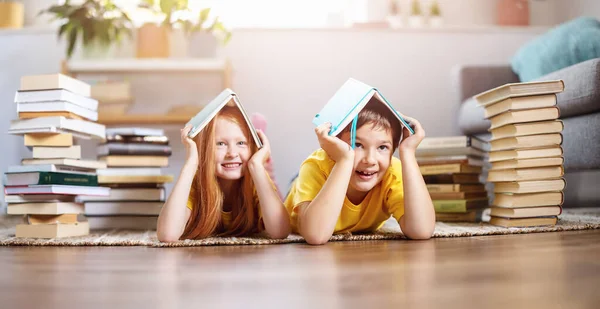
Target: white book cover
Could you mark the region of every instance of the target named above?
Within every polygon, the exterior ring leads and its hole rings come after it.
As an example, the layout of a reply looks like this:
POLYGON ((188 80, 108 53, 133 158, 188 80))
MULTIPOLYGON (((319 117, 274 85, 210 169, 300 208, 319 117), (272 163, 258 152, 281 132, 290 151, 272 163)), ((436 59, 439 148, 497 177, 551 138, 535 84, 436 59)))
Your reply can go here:
POLYGON ((108 196, 110 193, 110 188, 106 187, 78 186, 60 185, 32 185, 28 186, 10 187, 5 187, 5 195, 30 194, 54 194, 77 195, 85 195, 108 196))
POLYGON ((106 197, 96 196, 81 196, 77 197, 77 201, 83 202, 100 201, 124 202, 131 201, 143 201, 164 202, 166 198, 165 189, 163 188, 111 188, 110 196, 106 197))
POLYGON ((97 111, 98 107, 98 101, 92 98, 79 95, 64 89, 54 89, 52 90, 28 91, 17 91, 14 100, 15 103, 31 103, 65 101, 79 106, 88 110, 97 111))
POLYGON ((120 127, 118 128, 106 128, 106 134, 108 135, 137 136, 164 136, 164 130, 162 129, 147 128, 135 127, 120 127))
POLYGON ((146 167, 144 168, 110 168, 98 170, 97 173, 100 176, 158 176, 162 175, 162 168, 156 168, 146 167))
POLYGON ((22 165, 43 165, 52 164, 62 168, 69 168, 88 169, 93 170, 100 169, 104 169, 108 167, 105 162, 89 160, 64 159, 58 158, 60 159, 22 159, 22 165))
POLYGON ((77 132, 89 135, 94 138, 104 140, 105 138, 105 126, 103 125, 88 121, 75 119, 70 119, 60 116, 55 116, 51 117, 42 117, 38 118, 13 120, 9 128, 9 134, 21 134, 35 132, 40 132, 35 130, 53 128, 55 130, 59 129, 69 133, 72 132, 77 132))
POLYGON ((91 86, 84 82, 63 74, 55 73, 56 74, 33 75, 25 76, 21 77, 20 86, 19 90, 24 91, 48 90, 57 89, 65 89, 74 93, 87 97, 91 97, 91 86))
POLYGON ((9 166, 6 173, 8 174, 13 173, 43 172, 63 172, 76 174, 87 175, 96 175, 96 172, 91 172, 87 169, 80 169, 75 167, 63 166, 52 164, 42 164, 38 165, 19 165, 9 166))
POLYGON ((161 209, 163 204, 162 202, 85 202, 85 215, 88 216, 115 215, 159 215, 161 209))
POLYGON ((59 159, 63 158, 76 159, 81 159, 81 145, 75 145, 68 147, 52 147, 34 146, 32 150, 32 157, 35 159, 59 159))
POLYGON ((17 103, 17 112, 69 112, 87 119, 93 121, 98 121, 98 115, 97 111, 87 109, 71 103, 66 101, 55 101, 53 102, 43 102, 21 103, 17 103))

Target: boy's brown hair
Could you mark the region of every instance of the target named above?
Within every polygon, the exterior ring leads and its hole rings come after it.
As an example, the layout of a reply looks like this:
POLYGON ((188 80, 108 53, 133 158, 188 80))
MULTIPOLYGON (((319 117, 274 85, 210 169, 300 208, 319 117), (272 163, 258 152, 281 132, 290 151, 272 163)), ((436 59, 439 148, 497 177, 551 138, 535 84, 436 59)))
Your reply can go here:
MULTIPOLYGON (((383 129, 387 131, 391 131, 392 135, 393 151, 397 148, 401 138, 403 130, 402 126, 394 114, 385 106, 379 102, 375 102, 376 98, 372 98, 358 114, 357 130, 367 123, 373 125, 373 129, 383 129)), ((352 125, 350 124, 339 134, 349 133, 352 125)))

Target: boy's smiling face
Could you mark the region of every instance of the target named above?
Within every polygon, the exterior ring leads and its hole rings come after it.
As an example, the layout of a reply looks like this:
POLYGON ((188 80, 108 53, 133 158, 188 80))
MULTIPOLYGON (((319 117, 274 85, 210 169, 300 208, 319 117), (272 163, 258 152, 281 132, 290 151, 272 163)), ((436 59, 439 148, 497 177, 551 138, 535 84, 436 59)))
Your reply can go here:
MULTIPOLYGON (((348 187, 347 196, 350 201, 355 204, 359 204, 364 198, 376 185, 380 183, 387 170, 390 165, 392 155, 394 151, 392 140, 392 132, 382 127, 375 128, 372 123, 367 123, 356 130, 356 137, 354 167, 352 175, 348 187)), ((350 133, 346 132, 341 134, 340 138, 350 144, 350 133)))

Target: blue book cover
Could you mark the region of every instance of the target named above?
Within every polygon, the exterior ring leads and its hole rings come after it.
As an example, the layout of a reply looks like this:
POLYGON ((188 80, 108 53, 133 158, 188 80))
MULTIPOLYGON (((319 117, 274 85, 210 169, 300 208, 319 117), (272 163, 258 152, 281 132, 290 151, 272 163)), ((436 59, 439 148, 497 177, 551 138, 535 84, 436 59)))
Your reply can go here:
POLYGON ((191 125, 193 127, 188 134, 188 137, 193 138, 213 119, 224 106, 229 105, 238 107, 244 119, 250 130, 252 137, 259 148, 262 148, 262 143, 244 108, 239 100, 237 95, 230 89, 228 88, 223 91, 203 108, 200 112, 193 117, 185 126, 191 125))
POLYGON ((405 119, 401 116, 377 89, 350 77, 339 89, 316 116, 313 120, 313 125, 318 126, 327 122, 333 124, 329 135, 334 136, 339 134, 346 126, 350 124, 359 113, 373 97, 389 108, 396 117, 403 127, 405 127, 409 130, 410 134, 414 134, 414 130, 409 125, 405 119))

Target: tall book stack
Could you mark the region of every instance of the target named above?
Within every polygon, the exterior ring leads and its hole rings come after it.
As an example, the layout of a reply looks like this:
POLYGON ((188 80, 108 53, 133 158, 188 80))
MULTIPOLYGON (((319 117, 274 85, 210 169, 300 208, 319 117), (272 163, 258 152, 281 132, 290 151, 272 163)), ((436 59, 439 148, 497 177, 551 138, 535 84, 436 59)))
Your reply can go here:
POLYGON ((166 196, 164 184, 173 181, 173 175, 163 175, 161 168, 168 166, 171 149, 168 138, 164 134, 164 130, 145 128, 111 128, 106 130, 106 143, 99 145, 97 149, 98 159, 107 164, 108 168, 103 170, 98 170, 98 181, 100 185, 111 187, 110 197, 86 197, 81 199, 85 204, 85 213, 92 229, 138 229, 149 230, 156 229, 157 219, 166 196))
POLYGON ((488 207, 487 191, 481 181, 484 163, 484 159, 488 145, 485 141, 469 136, 454 136, 452 137, 437 137, 433 138, 427 137, 423 140, 417 149, 417 160, 435 208, 437 221, 458 222, 475 222, 481 219, 482 210, 488 207))
POLYGON ((96 123, 98 102, 90 98, 90 86, 80 81, 61 74, 22 76, 20 87, 15 96, 19 119, 11 122, 8 133, 24 136, 24 144, 32 150, 32 157, 22 159, 21 165, 9 167, 4 176, 5 190, 5 199, 8 204, 7 213, 11 215, 25 215, 26 223, 17 225, 16 230, 16 237, 50 238, 87 235, 89 231, 89 224, 81 215, 84 211, 84 205, 75 201, 77 195, 108 196, 110 189, 98 186, 96 170, 107 167, 105 163, 89 160, 81 160, 81 146, 76 145, 76 139, 105 139, 105 126, 96 123))
POLYGON ((480 94, 475 97, 479 104, 485 108, 485 117, 491 121, 491 136, 489 159, 491 166, 488 176, 488 181, 494 183, 494 198, 490 223, 496 225, 508 227, 524 227, 550 225, 556 224, 558 215, 562 212, 563 193, 566 183, 564 179, 562 140, 563 123, 559 120, 559 110, 557 106, 556 94, 564 90, 563 81, 540 82, 508 84, 480 94))

